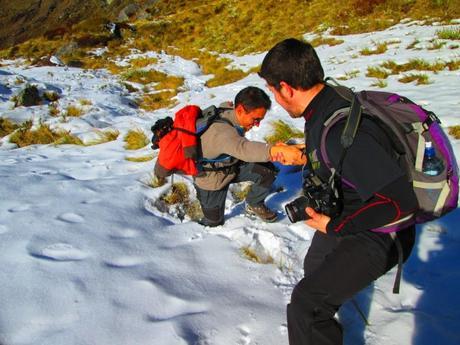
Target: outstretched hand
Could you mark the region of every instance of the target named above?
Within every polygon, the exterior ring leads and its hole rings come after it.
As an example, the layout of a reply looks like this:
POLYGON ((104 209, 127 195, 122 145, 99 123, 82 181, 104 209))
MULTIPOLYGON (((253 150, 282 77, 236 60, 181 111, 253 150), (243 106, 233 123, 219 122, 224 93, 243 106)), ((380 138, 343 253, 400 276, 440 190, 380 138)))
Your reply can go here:
POLYGON ((305 210, 310 219, 306 220, 305 223, 306 224, 311 227, 321 232, 326 233, 326 228, 331 218, 329 216, 316 212, 313 208, 309 207, 308 206, 305 210))
POLYGON ((307 158, 302 149, 299 148, 295 145, 277 144, 271 148, 270 153, 272 161, 278 162, 284 165, 303 165, 307 162, 307 158))

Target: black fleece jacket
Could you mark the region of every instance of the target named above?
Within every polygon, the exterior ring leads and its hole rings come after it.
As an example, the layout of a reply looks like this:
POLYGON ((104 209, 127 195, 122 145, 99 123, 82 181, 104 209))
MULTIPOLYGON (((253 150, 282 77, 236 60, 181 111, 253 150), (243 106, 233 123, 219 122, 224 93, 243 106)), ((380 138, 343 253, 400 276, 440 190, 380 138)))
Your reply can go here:
MULTIPOLYGON (((416 198, 411 185, 404 170, 399 167, 393 151, 390 140, 383 130, 372 120, 364 118, 359 128, 353 144, 348 150, 345 156, 342 167, 342 178, 348 183, 342 183, 343 209, 339 215, 331 219, 327 227, 328 235, 343 236, 362 231, 375 229, 396 221, 413 212, 417 204, 416 198)), ((304 111, 306 144, 310 160, 316 174, 326 182, 331 173, 325 163, 321 154, 320 143, 324 123, 336 110, 349 106, 349 102, 340 97, 332 87, 325 86, 304 111)), ((342 120, 331 128, 326 139, 326 150, 333 167, 337 168, 343 149, 340 143, 340 137, 345 124, 342 120)))

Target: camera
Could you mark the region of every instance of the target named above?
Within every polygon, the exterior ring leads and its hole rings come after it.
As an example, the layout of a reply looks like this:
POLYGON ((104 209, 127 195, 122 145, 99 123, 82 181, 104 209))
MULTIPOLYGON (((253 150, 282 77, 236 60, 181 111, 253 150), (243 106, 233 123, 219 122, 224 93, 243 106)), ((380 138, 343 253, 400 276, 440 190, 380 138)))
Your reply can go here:
POLYGON ((152 142, 152 146, 151 147, 155 150, 159 148, 159 143, 161 139, 173 129, 173 122, 174 122, 172 118, 168 116, 168 117, 157 120, 153 126, 152 125, 151 130, 153 134, 151 141, 152 142))
POLYGON ((301 196, 289 203, 285 205, 285 210, 289 220, 293 223, 300 221, 306 220, 310 218, 304 208, 309 207, 313 208, 316 212, 324 214, 330 217, 335 217, 342 211, 342 203, 334 183, 323 183, 318 176, 311 173, 304 179, 303 188, 303 196, 301 196))

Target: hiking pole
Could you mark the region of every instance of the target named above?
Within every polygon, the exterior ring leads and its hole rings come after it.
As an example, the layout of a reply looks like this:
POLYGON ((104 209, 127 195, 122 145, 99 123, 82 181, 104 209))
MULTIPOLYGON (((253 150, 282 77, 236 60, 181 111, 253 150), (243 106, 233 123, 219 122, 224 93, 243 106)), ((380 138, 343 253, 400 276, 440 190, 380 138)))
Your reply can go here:
POLYGON ((370 326, 370 324, 368 320, 363 312, 354 298, 352 298, 351 301, 356 310, 360 316, 361 318, 364 322, 366 326, 370 326))

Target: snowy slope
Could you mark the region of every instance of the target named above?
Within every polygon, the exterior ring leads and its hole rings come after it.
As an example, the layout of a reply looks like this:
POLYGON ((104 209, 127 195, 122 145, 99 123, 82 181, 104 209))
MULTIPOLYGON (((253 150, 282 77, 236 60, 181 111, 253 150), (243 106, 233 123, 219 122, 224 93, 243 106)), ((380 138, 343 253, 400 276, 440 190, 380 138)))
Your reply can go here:
MULTIPOLYGON (((285 190, 271 195, 266 203, 280 211, 280 222, 268 224, 243 217, 243 203, 235 203, 229 194, 225 226, 211 229, 161 213, 154 206, 155 201, 169 186, 151 189, 143 183, 149 178, 154 162, 135 163, 124 160, 128 156, 141 156, 152 152, 149 147, 133 152, 124 150, 123 136, 129 129, 142 128, 147 132, 154 121, 190 103, 204 107, 233 99, 237 91, 249 84, 265 88, 264 82, 254 74, 236 83, 210 89, 205 88, 206 77, 194 62, 162 54, 150 53, 159 58, 157 69, 186 78, 186 89, 177 96, 179 103, 174 109, 147 113, 133 107, 131 97, 118 79, 104 71, 91 71, 62 67, 24 67, 20 61, 4 61, 0 71, 0 115, 19 123, 28 119, 71 131, 85 141, 94 137, 97 129, 118 129, 121 134, 116 141, 90 147, 40 145, 17 149, 4 138, 0 142, 0 306, 0 343, 6 345, 60 345, 64 344, 129 345, 139 344, 170 345, 194 344, 205 345, 279 345, 288 343, 285 318, 285 307, 293 287, 302 276, 302 265, 313 231, 303 224, 290 224, 282 211, 285 204, 296 196, 300 188, 300 175, 295 169, 283 167, 275 184, 285 190), (49 117, 47 105, 14 108, 9 100, 21 87, 17 78, 59 93, 61 109, 82 99, 91 101, 82 117, 63 119, 49 117), (240 252, 245 245, 253 248, 261 255, 270 255, 276 263, 263 265, 247 260, 240 252)), ((457 230, 460 214, 457 210, 441 220, 420 226, 417 246, 406 266, 400 295, 391 294, 393 271, 354 298, 371 325, 366 326, 352 304, 345 305, 339 317, 346 328, 346 345, 438 344, 451 345, 460 343, 460 274, 459 263, 460 236, 457 230)), ((423 26, 408 21, 381 32, 341 37, 346 42, 334 47, 322 46, 317 49, 328 76, 339 77, 351 72, 358 75, 343 83, 358 89, 370 88, 375 79, 365 77, 367 67, 390 59, 402 63, 416 57, 431 61, 459 59, 459 50, 452 41, 437 50, 427 50, 441 26, 423 26), (392 41, 387 52, 379 55, 361 56, 359 50, 381 41, 392 41), (417 38, 419 50, 405 49, 417 38)), ((446 126, 460 124, 459 71, 428 72, 433 83, 428 85, 402 84, 392 75, 385 89, 403 94, 436 112, 446 126)), ((275 103, 262 125, 248 133, 249 138, 260 141, 270 130, 269 122, 280 118, 302 130, 304 121, 292 119, 275 103)), ((260 64, 264 54, 242 57, 231 56, 236 66, 250 67, 260 64)), ((190 178, 176 176, 175 181, 181 180, 192 186, 190 178)), ((456 152, 460 153, 459 141, 451 139, 456 152)))

